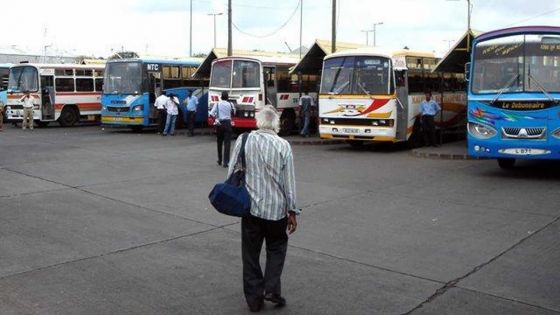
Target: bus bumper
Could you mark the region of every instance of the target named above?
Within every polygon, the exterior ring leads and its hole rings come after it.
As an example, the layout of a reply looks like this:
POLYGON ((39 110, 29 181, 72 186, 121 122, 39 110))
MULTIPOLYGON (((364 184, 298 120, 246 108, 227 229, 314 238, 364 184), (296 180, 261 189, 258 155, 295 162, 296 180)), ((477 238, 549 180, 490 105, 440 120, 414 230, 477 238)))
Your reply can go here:
POLYGON ((374 127, 352 126, 337 126, 320 124, 319 128, 320 138, 325 139, 341 139, 363 141, 396 142, 395 132, 395 128, 374 127))
POLYGON ((137 117, 117 116, 102 116, 101 120, 102 124, 113 125, 144 125, 144 118, 142 117, 137 117))
POLYGON ((496 158, 519 159, 531 159, 535 160, 546 159, 560 159, 560 141, 553 143, 549 141, 510 141, 506 142, 502 141, 496 141, 482 140, 469 138, 468 143, 468 154, 473 157, 482 158, 496 158))

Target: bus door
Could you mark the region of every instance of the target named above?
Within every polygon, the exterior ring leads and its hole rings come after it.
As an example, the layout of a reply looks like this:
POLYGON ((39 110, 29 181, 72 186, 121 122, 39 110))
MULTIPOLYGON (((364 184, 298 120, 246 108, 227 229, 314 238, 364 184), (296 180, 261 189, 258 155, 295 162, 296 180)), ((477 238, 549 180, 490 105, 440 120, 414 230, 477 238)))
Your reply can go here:
POLYGON ((46 121, 51 121, 55 120, 55 110, 54 106, 55 102, 54 83, 54 77, 51 75, 41 75, 41 120, 46 121))
POLYGON ((149 118, 152 119, 157 119, 158 117, 157 109, 152 105, 155 103, 155 99, 162 93, 164 88, 162 84, 161 76, 161 72, 148 72, 149 96, 149 102, 148 106, 150 107, 149 118))
POLYGON ((275 108, 277 105, 277 90, 276 71, 274 67, 264 67, 263 69, 265 81, 265 105, 273 105, 275 108))
POLYGON ((408 98, 408 87, 407 72, 403 70, 401 71, 395 71, 395 77, 397 100, 397 105, 396 138, 399 140, 407 140, 408 120, 408 113, 409 109, 408 98))

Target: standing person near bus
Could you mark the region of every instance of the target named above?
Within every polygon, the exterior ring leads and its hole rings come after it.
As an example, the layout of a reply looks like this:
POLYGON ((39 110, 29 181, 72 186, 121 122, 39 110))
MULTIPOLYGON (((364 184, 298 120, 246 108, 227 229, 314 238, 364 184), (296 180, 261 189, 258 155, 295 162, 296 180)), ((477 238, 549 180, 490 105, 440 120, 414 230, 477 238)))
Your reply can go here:
POLYGON ((171 94, 169 96, 165 106, 166 110, 166 122, 165 127, 163 133, 163 137, 168 135, 175 136, 175 126, 178 113, 179 100, 175 95, 171 94))
POLYGON ((154 105, 157 109, 159 122, 158 134, 163 134, 165 128, 167 112, 165 107, 168 100, 168 98, 165 91, 162 91, 160 95, 155 99, 154 105))
POLYGON ((422 119, 422 126, 425 142, 426 145, 435 147, 438 146, 436 139, 435 124, 435 116, 441 109, 440 105, 432 99, 432 93, 428 90, 425 94, 425 100, 421 102, 420 107, 422 119))
POLYGON ((0 104, 0 132, 3 131, 3 127, 4 111, 4 105, 1 101, 0 104))
POLYGON ((309 137, 309 129, 311 110, 312 106, 314 106, 314 99, 310 96, 308 91, 305 91, 303 97, 302 95, 299 101, 300 111, 300 115, 302 115, 303 121, 303 127, 300 133, 300 135, 305 137, 309 137))
POLYGON ((21 103, 23 103, 23 113, 22 130, 25 130, 27 128, 33 130, 34 123, 33 119, 34 103, 34 97, 30 95, 29 91, 25 91, 23 96, 20 100, 21 103))
POLYGON ((188 97, 185 101, 187 103, 186 110, 186 117, 184 122, 188 126, 189 132, 189 136, 194 136, 194 127, 198 102, 198 98, 194 95, 192 90, 189 90, 188 97))
POLYGON ((221 95, 221 101, 214 105, 209 114, 214 118, 217 136, 217 148, 218 158, 217 165, 222 165, 225 169, 229 166, 232 129, 232 122, 231 124, 232 115, 235 115, 236 109, 229 100, 229 94, 224 90, 221 95))

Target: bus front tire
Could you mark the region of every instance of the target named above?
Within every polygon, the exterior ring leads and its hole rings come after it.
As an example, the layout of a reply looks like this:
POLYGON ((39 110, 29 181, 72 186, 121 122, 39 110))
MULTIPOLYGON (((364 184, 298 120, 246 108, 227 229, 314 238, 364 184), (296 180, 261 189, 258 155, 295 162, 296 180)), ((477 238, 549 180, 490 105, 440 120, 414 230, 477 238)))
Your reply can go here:
POLYGON ((497 161, 500 168, 506 170, 510 170, 514 168, 516 160, 515 159, 507 158, 498 158, 497 161))
POLYGON ((58 120, 60 125, 63 127, 67 127, 74 126, 79 120, 79 114, 76 108, 72 107, 64 107, 62 111, 61 115, 58 120))

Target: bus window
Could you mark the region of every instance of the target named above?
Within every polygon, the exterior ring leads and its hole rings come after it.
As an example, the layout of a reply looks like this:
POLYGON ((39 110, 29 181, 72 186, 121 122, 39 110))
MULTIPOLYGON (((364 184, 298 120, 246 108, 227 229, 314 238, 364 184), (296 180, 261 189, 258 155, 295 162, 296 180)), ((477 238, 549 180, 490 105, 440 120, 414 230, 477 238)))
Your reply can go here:
POLYGON ((3 91, 7 89, 9 76, 9 68, 2 68, 4 69, 0 69, 0 91, 3 91))
POLYGON ((11 69, 9 77, 9 82, 8 89, 9 89, 15 92, 20 92, 27 91, 34 92, 38 90, 38 72, 36 68, 29 66, 23 67, 15 67, 11 69))
POLYGON ((181 84, 180 67, 178 66, 163 66, 162 70, 163 74, 163 79, 164 83, 163 84, 164 88, 174 88, 181 87, 182 83, 181 84))
POLYGON ((74 74, 74 69, 56 69, 55 71, 55 75, 58 76, 73 76, 74 74))
POLYGON ((225 61, 220 61, 213 64, 211 73, 211 77, 210 86, 220 88, 230 88, 231 82, 231 74, 232 60, 223 60, 225 61))
POLYGON ((259 63, 252 61, 236 60, 234 62, 233 73, 232 78, 233 76, 232 88, 256 88, 260 87, 260 67, 259 63))
POLYGON ((103 88, 103 78, 96 78, 95 81, 95 90, 99 92, 101 92, 103 88))
POLYGON ((56 78, 55 83, 56 87, 56 91, 61 92, 74 92, 75 89, 74 84, 74 79, 72 78, 56 78))
POLYGON ((292 92, 291 89, 291 77, 289 73, 289 68, 285 67, 277 66, 276 69, 276 77, 278 86, 277 91, 280 92, 292 92))
POLYGON ((75 72, 76 76, 87 76, 91 77, 92 75, 92 70, 86 69, 76 69, 75 72))
POLYGON ((409 93, 423 93, 425 90, 425 88, 423 80, 422 73, 418 71, 409 71, 408 74, 409 93))
POLYGON ((77 78, 76 81, 76 91, 81 92, 93 92, 94 90, 94 81, 93 79, 77 78))
POLYGON ((103 78, 104 76, 104 70, 102 69, 97 69, 95 70, 94 71, 94 75, 95 77, 99 77, 103 78))

